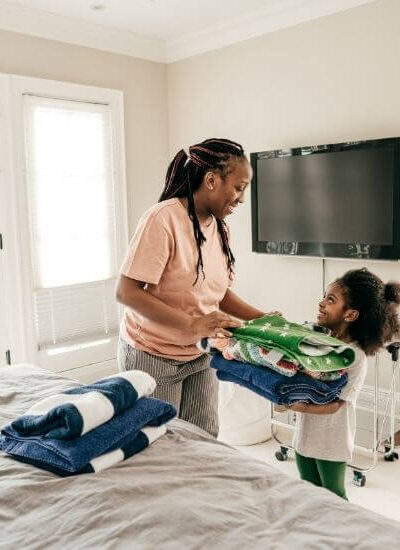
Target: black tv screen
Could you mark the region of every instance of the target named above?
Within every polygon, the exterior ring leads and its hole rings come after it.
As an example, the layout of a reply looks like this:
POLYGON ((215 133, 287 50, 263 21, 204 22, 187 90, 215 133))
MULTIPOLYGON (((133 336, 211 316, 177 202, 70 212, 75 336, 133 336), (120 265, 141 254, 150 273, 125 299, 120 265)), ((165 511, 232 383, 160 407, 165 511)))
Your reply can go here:
POLYGON ((250 154, 254 173, 252 187, 252 214, 253 250, 263 253, 357 258, 400 259, 400 218, 399 213, 400 179, 400 138, 385 139, 303 147, 262 152, 250 154))

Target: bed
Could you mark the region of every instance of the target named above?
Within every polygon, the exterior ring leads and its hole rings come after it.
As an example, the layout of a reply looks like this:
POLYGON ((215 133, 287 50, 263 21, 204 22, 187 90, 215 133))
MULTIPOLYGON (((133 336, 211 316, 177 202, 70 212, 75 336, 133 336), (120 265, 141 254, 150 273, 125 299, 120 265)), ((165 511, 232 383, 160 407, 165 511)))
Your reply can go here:
MULTIPOLYGON (((63 478, 16 461, 0 453, 0 549, 80 548, 181 549, 204 548, 223 549, 283 548, 294 549, 353 549, 400 548, 400 524, 346 502, 324 490, 286 476, 267 464, 250 458, 238 450, 216 441, 201 430, 181 420, 172 420, 166 435, 143 452, 104 472, 63 478)), ((78 385, 78 383, 45 370, 27 365, 0 368, 0 425, 5 424, 22 413, 37 400, 57 391, 78 385)))

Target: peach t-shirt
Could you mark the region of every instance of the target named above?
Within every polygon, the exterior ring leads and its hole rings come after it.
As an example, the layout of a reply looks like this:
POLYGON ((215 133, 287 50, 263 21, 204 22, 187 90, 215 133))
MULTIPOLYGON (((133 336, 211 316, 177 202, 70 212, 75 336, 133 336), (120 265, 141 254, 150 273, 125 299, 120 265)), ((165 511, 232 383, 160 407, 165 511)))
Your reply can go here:
MULTIPOLYGON (((191 316, 203 315, 219 309, 219 303, 223 298, 231 282, 228 271, 226 257, 223 251, 215 217, 208 226, 202 226, 202 231, 206 239, 201 248, 204 268, 205 280, 200 268, 198 280, 194 286, 198 253, 192 224, 186 208, 176 197, 157 204, 148 210, 140 220, 136 231, 130 243, 128 253, 120 272, 130 278, 147 283, 146 291, 173 308, 184 312, 191 316)), ((131 346, 157 356, 162 356, 183 361, 189 361, 201 355, 201 351, 194 344, 180 345, 186 332, 145 318, 133 309, 126 307, 121 325, 121 335, 131 346)))

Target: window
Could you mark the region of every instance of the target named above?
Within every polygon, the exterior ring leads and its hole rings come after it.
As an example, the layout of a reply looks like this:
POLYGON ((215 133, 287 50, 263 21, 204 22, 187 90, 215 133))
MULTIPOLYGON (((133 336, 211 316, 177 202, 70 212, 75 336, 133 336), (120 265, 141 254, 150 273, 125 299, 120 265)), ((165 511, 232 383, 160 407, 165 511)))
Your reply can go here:
POLYGON ((108 335, 118 331, 118 317, 114 294, 115 280, 117 272, 115 227, 114 178, 112 164, 112 138, 109 106, 59 99, 51 99, 24 95, 26 178, 31 239, 36 327, 39 347, 89 336, 108 335))
POLYGON ((122 93, 118 91, 29 78, 3 75, 8 81, 10 112, 7 117, 11 132, 10 138, 14 144, 13 174, 8 185, 14 197, 15 209, 11 215, 18 241, 18 261, 9 277, 21 280, 19 291, 24 313, 20 317, 25 343, 27 361, 58 371, 115 359, 120 311, 115 299, 116 276, 127 248, 127 232, 122 93))

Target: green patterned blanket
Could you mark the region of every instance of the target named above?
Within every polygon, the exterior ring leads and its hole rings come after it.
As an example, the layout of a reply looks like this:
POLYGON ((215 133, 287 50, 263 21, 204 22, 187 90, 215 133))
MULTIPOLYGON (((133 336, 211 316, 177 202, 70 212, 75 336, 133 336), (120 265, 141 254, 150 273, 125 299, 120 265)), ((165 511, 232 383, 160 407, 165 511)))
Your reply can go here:
POLYGON ((278 350, 283 353, 288 360, 295 360, 306 369, 321 372, 329 372, 350 368, 355 358, 355 352, 352 346, 326 334, 316 332, 305 326, 290 322, 281 316, 272 315, 248 321, 242 327, 230 329, 236 339, 251 342, 263 348, 278 350))

